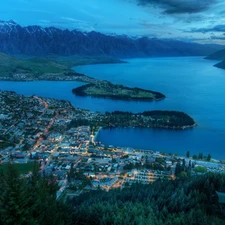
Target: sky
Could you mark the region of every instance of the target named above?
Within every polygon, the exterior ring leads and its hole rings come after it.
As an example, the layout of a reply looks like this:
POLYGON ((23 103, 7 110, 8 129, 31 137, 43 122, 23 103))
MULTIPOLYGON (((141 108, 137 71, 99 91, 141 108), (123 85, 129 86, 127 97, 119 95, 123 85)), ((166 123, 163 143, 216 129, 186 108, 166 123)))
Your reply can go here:
POLYGON ((110 34, 123 34, 131 36, 144 36, 158 38, 170 38, 187 41, 193 41, 201 43, 212 43, 225 44, 225 0, 6 0, 1 2, 0 13, 0 20, 6 21, 13 20, 22 26, 35 25, 40 25, 44 27, 54 26, 63 29, 76 29, 87 32, 94 31, 110 34))

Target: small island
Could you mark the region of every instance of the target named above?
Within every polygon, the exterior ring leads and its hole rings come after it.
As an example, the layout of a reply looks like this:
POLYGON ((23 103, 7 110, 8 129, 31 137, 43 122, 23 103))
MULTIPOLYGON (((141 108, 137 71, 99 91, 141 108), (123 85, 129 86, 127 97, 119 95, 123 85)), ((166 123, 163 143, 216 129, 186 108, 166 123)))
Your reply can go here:
POLYGON ((79 87, 72 90, 73 93, 79 96, 90 96, 102 98, 107 98, 125 100, 136 100, 145 101, 160 100, 166 97, 162 94, 161 93, 149 90, 146 90, 138 88, 132 88, 121 85, 115 84, 110 83, 112 82, 100 81, 99 82, 90 84, 87 84, 79 87))

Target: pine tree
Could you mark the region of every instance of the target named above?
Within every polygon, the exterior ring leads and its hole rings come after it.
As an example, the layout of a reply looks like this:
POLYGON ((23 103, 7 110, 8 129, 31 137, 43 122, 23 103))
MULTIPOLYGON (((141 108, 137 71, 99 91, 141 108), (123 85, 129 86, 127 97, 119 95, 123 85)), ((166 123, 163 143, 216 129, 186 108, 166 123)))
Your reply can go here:
POLYGON ((210 161, 211 160, 211 156, 212 155, 208 154, 207 159, 207 161, 210 161))
POLYGON ((188 159, 190 156, 190 151, 187 151, 186 156, 188 159))
POLYGON ((29 202, 28 193, 26 187, 26 181, 24 178, 20 178, 18 171, 15 169, 13 165, 9 164, 7 168, 6 174, 1 178, 3 178, 6 185, 6 190, 5 188, 1 203, 3 204, 3 209, 1 209, 1 218, 3 222, 3 224, 19 224, 17 225, 29 224, 27 223, 30 213, 29 202))

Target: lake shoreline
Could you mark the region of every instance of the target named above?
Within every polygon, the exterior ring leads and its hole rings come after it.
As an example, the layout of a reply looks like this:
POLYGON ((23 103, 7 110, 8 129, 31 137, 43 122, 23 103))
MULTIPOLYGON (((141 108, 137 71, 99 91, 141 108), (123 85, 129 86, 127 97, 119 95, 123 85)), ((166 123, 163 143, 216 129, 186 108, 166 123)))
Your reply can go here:
POLYGON ((39 96, 67 100, 71 102, 74 107, 102 113, 115 111, 116 109, 122 111, 129 111, 135 113, 142 112, 148 110, 174 110, 186 112, 195 120, 198 126, 193 129, 176 130, 170 129, 131 129, 118 129, 114 132, 100 132, 98 140, 107 144, 109 143, 115 146, 129 146, 146 149, 150 148, 157 151, 175 152, 184 155, 186 150, 190 150, 193 154, 198 154, 200 150, 203 154, 213 153, 212 157, 217 158, 225 158, 224 148, 225 144, 224 134, 225 130, 223 124, 225 124, 225 118, 223 112, 225 108, 225 104, 222 98, 225 94, 225 80, 224 71, 213 66, 211 61, 205 60, 201 57, 168 57, 163 58, 127 59, 129 63, 101 65, 88 65, 75 67, 76 71, 82 74, 86 74, 100 80, 108 80, 113 83, 118 83, 132 87, 138 86, 144 89, 162 90, 166 94, 167 98, 162 101, 144 102, 146 101, 126 101, 89 97, 80 97, 72 94, 71 90, 83 83, 64 81, 59 82, 51 81, 17 82, 0 82, 0 89, 5 90, 11 90, 29 97, 34 94, 39 96))
POLYGON ((139 126, 134 127, 132 126, 125 127, 123 126, 115 126, 101 127, 101 129, 110 129, 125 128, 140 128, 140 129, 144 128, 145 130, 145 128, 149 129, 147 128, 155 129, 170 130, 182 130, 191 129, 197 126, 198 126, 196 122, 195 124, 191 125, 184 126, 180 127, 176 127, 160 126, 154 126, 156 127, 152 126, 147 127, 139 126))

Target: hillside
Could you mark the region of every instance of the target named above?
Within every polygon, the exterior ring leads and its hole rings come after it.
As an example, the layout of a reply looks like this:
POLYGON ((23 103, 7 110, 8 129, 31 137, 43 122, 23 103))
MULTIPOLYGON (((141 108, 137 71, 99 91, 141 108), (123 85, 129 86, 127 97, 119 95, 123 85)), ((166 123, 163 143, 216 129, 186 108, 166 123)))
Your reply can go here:
POLYGON ((203 45, 196 43, 188 43, 171 39, 160 39, 143 37, 135 38, 124 35, 108 35, 93 31, 88 33, 75 30, 63 30, 53 27, 49 27, 31 26, 23 27, 13 21, 0 21, 0 52, 3 52, 7 54, 14 54, 35 55, 40 56, 53 55, 68 56, 72 55, 83 56, 107 56, 123 58, 140 57, 174 56, 184 56, 207 55, 212 53, 221 49, 221 46, 217 45, 203 45))
POLYGON ((69 69, 65 65, 49 60, 45 58, 38 58, 38 57, 27 60, 24 60, 12 57, 2 53, 0 53, 0 72, 1 76, 7 76, 8 74, 21 73, 28 74, 32 74, 35 76, 37 76, 44 73, 62 73, 66 70, 69 69))
POLYGON ((225 69, 225 60, 223 60, 223 61, 219 63, 214 65, 216 67, 223 69, 225 69))
POLYGON ((75 72, 71 69, 73 66, 80 65, 88 64, 107 63, 121 63, 122 61, 113 58, 107 57, 51 57, 53 58, 36 57, 25 59, 13 57, 0 52, 0 80, 24 81, 43 80, 72 80, 84 82, 91 83, 95 82, 95 79, 75 72))
POLYGON ((120 224, 141 225, 204 225, 223 225, 225 217, 223 206, 218 204, 218 200, 217 191, 224 192, 225 182, 225 178, 224 174, 216 173, 218 174, 209 173, 202 175, 181 178, 173 181, 166 181, 159 180, 151 184, 135 184, 130 187, 127 185, 121 190, 117 189, 106 192, 100 190, 92 191, 88 193, 82 192, 82 194, 69 199, 56 201, 56 194, 57 188, 53 177, 41 176, 38 172, 38 166, 34 164, 33 175, 27 179, 21 179, 18 172, 14 166, 9 163, 8 168, 5 172, 0 171, 0 186, 1 190, 0 207, 0 224, 22 224, 63 225, 67 224, 80 225, 92 224, 93 225, 105 224, 116 225, 120 224))
POLYGON ((223 49, 221 50, 216 52, 206 57, 205 59, 216 60, 225 60, 225 49, 223 49))
POLYGON ((220 225, 224 224, 224 215, 221 211, 216 193, 216 191, 223 190, 225 184, 224 181, 224 175, 220 174, 207 174, 188 178, 178 179, 174 181, 161 181, 159 180, 152 184, 148 185, 135 184, 129 188, 125 188, 121 190, 114 190, 107 192, 97 191, 83 194, 70 200, 73 207, 73 224, 97 224, 108 224, 115 225, 119 224, 142 225, 204 225, 220 225))
POLYGON ((223 49, 221 50, 216 52, 206 57, 205 59, 214 60, 222 60, 222 62, 220 62, 214 65, 216 67, 223 69, 225 69, 225 49, 223 49))

